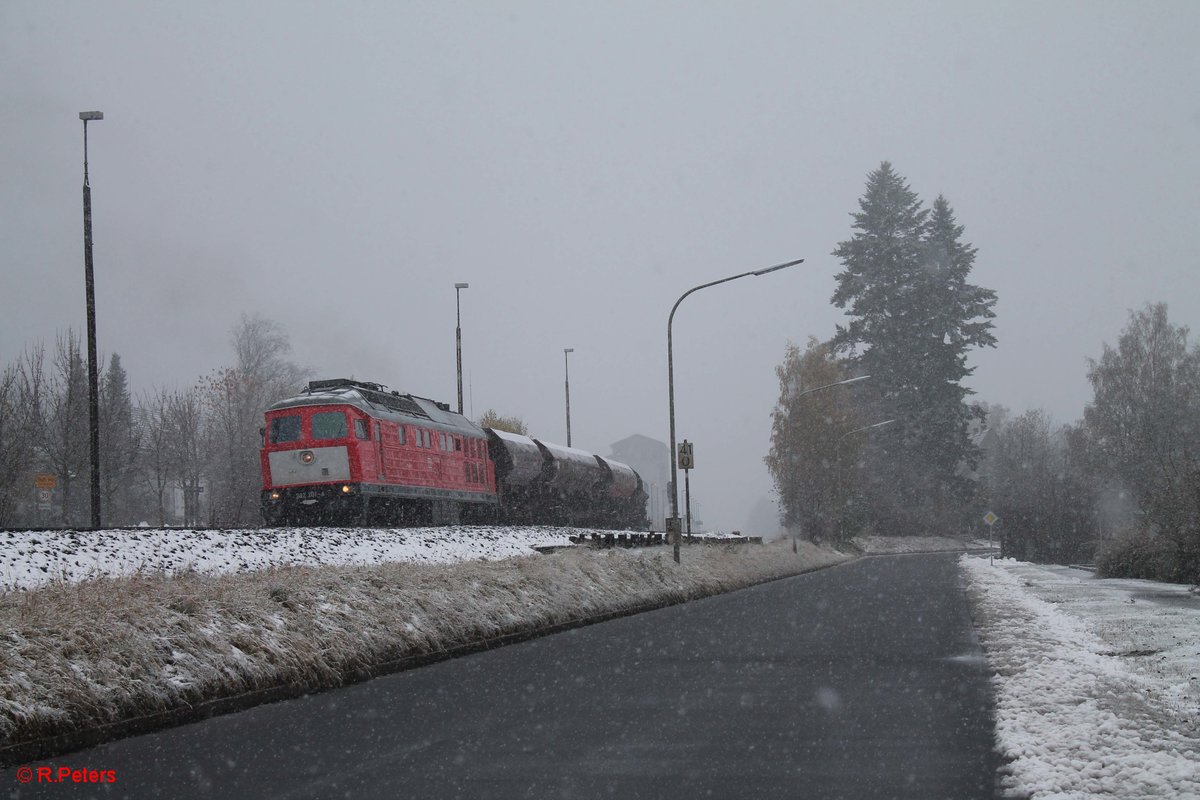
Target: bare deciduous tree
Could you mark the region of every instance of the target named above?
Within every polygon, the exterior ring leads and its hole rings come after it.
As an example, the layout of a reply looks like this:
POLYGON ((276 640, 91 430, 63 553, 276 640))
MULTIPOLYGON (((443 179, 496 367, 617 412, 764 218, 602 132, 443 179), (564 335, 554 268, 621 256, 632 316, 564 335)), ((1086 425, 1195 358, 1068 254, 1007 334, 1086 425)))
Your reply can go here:
POLYGON ((1148 524, 1173 541, 1182 570, 1180 578, 1200 581, 1200 349, 1188 343, 1188 328, 1169 323, 1166 304, 1158 303, 1133 313, 1115 348, 1105 345, 1101 359, 1090 362, 1089 376, 1095 397, 1085 410, 1085 425, 1101 469, 1122 481, 1133 494, 1148 524))
POLYGON ((274 402, 299 392, 307 372, 287 358, 291 348, 286 334, 278 323, 259 316, 243 316, 232 335, 236 363, 209 376, 202 385, 205 412, 208 416, 207 445, 209 459, 210 517, 213 524, 235 525, 256 522, 258 515, 257 493, 261 487, 261 472, 259 458, 260 434, 266 408, 274 402))
POLYGON ((57 338, 52 368, 46 389, 46 415, 42 451, 48 470, 57 476, 60 489, 60 513, 63 524, 80 524, 86 521, 88 512, 86 492, 76 492, 76 484, 87 486, 90 480, 88 391, 86 369, 81 353, 79 337, 71 330, 57 338))
POLYGON ((165 498, 175 476, 175 466, 172 460, 172 449, 170 409, 172 396, 170 390, 157 389, 142 396, 136 414, 141 445, 138 464, 140 477, 155 505, 156 518, 160 527, 167 525, 165 498))
POLYGON ((199 500, 207 458, 204 450, 205 432, 204 410, 200 391, 196 386, 172 394, 166 407, 169 425, 169 461, 178 487, 182 490, 184 498, 184 524, 194 526, 200 523, 199 500))
MULTIPOLYGON (((44 365, 44 348, 39 344, 24 353, 17 363, 6 368, 0 378, 0 524, 15 524, 31 493, 33 475, 36 469, 42 428, 44 365)), ((25 521, 31 522, 32 518, 26 515, 25 521)))
POLYGON ((1001 533, 1005 555, 1033 561, 1063 563, 1092 557, 1097 529, 1094 508, 1094 493, 1088 478, 1081 432, 1069 426, 1055 426, 1048 415, 1039 408, 1010 419, 1004 409, 996 409, 988 415, 992 434, 984 459, 982 474, 991 509, 1002 519, 1001 533))

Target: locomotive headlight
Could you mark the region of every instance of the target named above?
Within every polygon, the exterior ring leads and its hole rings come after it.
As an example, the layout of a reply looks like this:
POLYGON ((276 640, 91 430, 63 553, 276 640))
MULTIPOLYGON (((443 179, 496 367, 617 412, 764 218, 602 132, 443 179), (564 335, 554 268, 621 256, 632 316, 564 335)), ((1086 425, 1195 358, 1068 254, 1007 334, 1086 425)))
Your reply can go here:
POLYGON ((299 457, 300 461, 304 464, 311 464, 315 459, 314 452, 306 450, 300 453, 299 457))
POLYGON ((351 491, 351 486, 349 485, 343 485, 341 488, 342 493, 345 494, 349 494, 351 491))
POLYGON ((281 493, 278 491, 272 491, 270 495, 270 499, 276 501, 281 499, 281 493))

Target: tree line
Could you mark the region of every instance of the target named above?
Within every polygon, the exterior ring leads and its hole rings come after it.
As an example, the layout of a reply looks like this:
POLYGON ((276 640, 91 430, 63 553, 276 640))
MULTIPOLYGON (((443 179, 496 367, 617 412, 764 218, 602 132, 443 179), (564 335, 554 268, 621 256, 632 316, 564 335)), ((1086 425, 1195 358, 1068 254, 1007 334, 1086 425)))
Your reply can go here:
POLYGON ((846 539, 864 532, 886 535, 953 535, 982 533, 982 517, 991 510, 1006 554, 1037 561, 1095 560, 1106 573, 1200 582, 1200 346, 1189 344, 1187 328, 1170 323, 1165 303, 1133 311, 1115 346, 1106 345, 1087 373, 1094 395, 1078 422, 1059 426, 1040 408, 1019 413, 971 400, 972 391, 961 382, 973 372, 966 359, 972 348, 993 347, 994 292, 968 282, 976 255, 946 198, 939 196, 928 209, 889 163, 870 173, 848 238, 833 251, 842 264, 832 302, 850 318, 826 339, 810 338, 805 349, 789 343, 777 372, 779 387, 767 462, 778 495, 782 522, 788 529, 812 539, 846 539))
MULTIPOLYGON (((99 388, 101 520, 105 526, 182 523, 192 525, 237 526, 258 524, 260 426, 266 406, 299 391, 307 377, 306 371, 291 361, 289 337, 277 323, 259 316, 243 316, 230 337, 235 360, 183 388, 156 387, 134 398, 119 355, 112 354, 100 375, 99 388), (175 497, 182 498, 182 509, 176 509, 175 497)), ((78 335, 70 331, 57 337, 52 350, 37 342, 0 373, 0 526, 90 525, 90 455, 87 370, 78 335), (54 488, 37 489, 35 478, 52 475, 54 488)))

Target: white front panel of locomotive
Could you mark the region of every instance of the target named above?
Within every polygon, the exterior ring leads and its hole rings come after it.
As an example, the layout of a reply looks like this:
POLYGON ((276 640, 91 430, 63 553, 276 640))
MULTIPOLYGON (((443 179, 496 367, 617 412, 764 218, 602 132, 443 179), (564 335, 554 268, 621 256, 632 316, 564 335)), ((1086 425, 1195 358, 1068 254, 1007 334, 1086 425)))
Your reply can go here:
POLYGON ((276 451, 268 454, 272 486, 284 486, 350 480, 350 471, 348 449, 344 446, 314 448, 302 450, 276 451))

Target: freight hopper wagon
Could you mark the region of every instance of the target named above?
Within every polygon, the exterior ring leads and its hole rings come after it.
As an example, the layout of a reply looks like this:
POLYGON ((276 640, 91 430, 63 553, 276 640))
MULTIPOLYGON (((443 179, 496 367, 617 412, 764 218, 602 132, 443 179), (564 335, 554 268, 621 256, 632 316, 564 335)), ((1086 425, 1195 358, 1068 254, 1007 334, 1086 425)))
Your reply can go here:
POLYGON ((495 464, 503 517, 507 523, 555 524, 620 529, 644 528, 646 524, 645 504, 647 496, 638 473, 625 464, 580 450, 498 430, 487 429, 489 453, 495 464))
POLYGON ((612 528, 640 527, 645 524, 645 495, 640 477, 629 466, 578 450, 479 427, 441 402, 384 389, 380 384, 343 379, 310 382, 303 394, 277 402, 267 410, 261 455, 263 518, 268 525, 313 524, 353 524, 410 525, 495 522, 578 525, 612 528))

